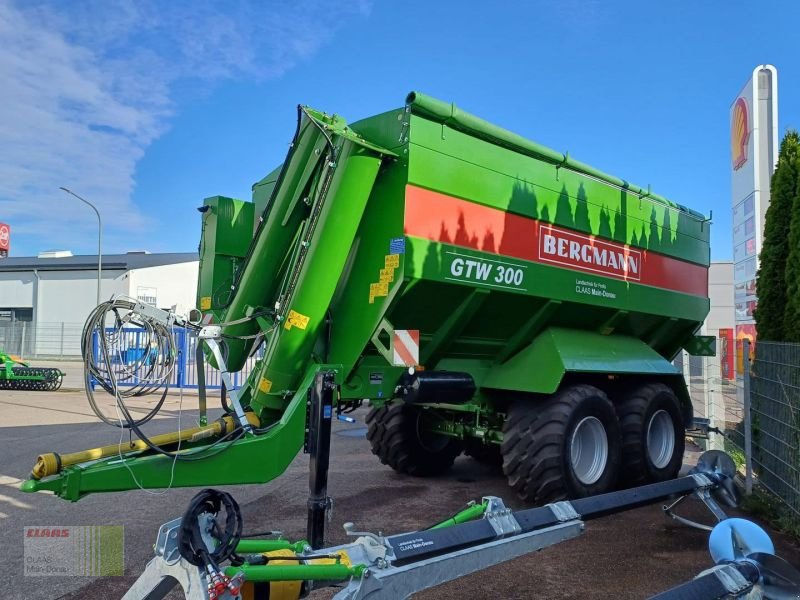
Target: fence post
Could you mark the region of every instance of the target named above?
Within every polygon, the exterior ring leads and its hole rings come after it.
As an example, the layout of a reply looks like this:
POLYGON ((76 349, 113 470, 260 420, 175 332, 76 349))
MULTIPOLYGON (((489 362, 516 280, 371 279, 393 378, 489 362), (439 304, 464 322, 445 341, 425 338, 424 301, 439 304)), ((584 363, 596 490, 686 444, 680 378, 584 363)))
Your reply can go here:
MULTIPOLYGON (((704 418, 708 419, 710 427, 717 427, 717 421, 714 409, 713 395, 714 391, 712 388, 713 384, 713 379, 709 365, 709 361, 707 357, 701 357, 702 377, 701 376, 703 395, 703 404, 705 412, 704 418)), ((706 449, 719 449, 720 444, 717 433, 710 432, 706 449)))
POLYGON ((743 341, 743 400, 744 426, 745 476, 745 491, 746 495, 751 495, 753 482, 752 459, 752 419, 751 415, 750 378, 751 374, 750 351, 750 342, 746 337, 743 341))
POLYGON ((691 383, 690 362, 689 353, 685 350, 681 350, 681 365, 684 379, 691 396, 691 383))
POLYGON ((176 346, 178 347, 178 358, 177 356, 178 367, 176 379, 176 388, 183 388, 186 368, 186 330, 178 330, 173 328, 172 333, 178 338, 176 346))
MULTIPOLYGON (((95 366, 99 364, 99 358, 100 354, 99 345, 99 335, 105 333, 101 327, 99 333, 97 329, 95 329, 92 334, 92 353, 95 366)), ((88 376, 89 378, 88 384, 89 384, 92 391, 94 391, 96 387, 96 379, 92 376, 88 376)), ((106 365, 107 370, 111 368, 110 365, 106 365)), ((83 377, 87 377, 86 372, 83 377)))
POLYGON ((60 346, 60 356, 63 360, 64 352, 64 342, 65 328, 65 324, 62 320, 61 325, 60 346))
POLYGON ((25 351, 26 329, 26 323, 24 320, 22 323, 22 330, 20 344, 20 357, 24 360, 26 352, 25 351))
POLYGON ((17 354, 21 356, 21 352, 18 352, 19 349, 17 343, 17 328, 16 321, 11 321, 3 327, 4 331, 3 349, 12 354, 17 354))

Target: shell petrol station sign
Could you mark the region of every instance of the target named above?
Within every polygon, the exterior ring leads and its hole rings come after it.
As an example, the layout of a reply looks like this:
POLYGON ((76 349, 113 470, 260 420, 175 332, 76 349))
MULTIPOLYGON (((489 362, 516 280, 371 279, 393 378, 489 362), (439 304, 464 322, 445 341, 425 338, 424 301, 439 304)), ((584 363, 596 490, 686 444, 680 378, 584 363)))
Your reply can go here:
POLYGON ((758 259, 763 237, 764 220, 770 200, 770 181, 778 155, 777 102, 777 71, 772 65, 761 65, 755 68, 742 90, 733 100, 730 110, 730 129, 734 282, 736 370, 741 375, 743 364, 742 348, 744 339, 750 339, 752 349, 756 338, 754 312, 757 305, 756 282, 758 259))
POLYGON ((737 170, 743 166, 747 160, 748 143, 750 138, 750 112, 748 108, 747 100, 743 97, 739 97, 735 102, 732 110, 731 129, 731 150, 733 169, 737 170))

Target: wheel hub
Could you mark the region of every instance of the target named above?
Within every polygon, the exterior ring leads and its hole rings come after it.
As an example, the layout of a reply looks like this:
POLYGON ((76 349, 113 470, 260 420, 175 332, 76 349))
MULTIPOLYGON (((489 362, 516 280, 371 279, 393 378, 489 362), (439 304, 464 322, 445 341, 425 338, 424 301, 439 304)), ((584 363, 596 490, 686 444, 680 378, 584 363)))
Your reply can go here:
POLYGON ((416 431, 419 444, 426 451, 432 453, 437 453, 443 451, 450 442, 450 438, 446 436, 429 430, 425 426, 422 414, 417 416, 416 425, 416 431))
POLYGON ((647 436, 646 439, 648 456, 651 462, 656 468, 661 469, 667 466, 672 458, 675 447, 675 431, 672 419, 667 411, 660 409, 653 414, 648 424, 647 436))
POLYGON ((600 420, 592 415, 582 419, 577 425, 573 431, 570 442, 570 461, 573 472, 578 481, 586 486, 596 483, 604 473, 608 458, 608 440, 605 428, 600 420))

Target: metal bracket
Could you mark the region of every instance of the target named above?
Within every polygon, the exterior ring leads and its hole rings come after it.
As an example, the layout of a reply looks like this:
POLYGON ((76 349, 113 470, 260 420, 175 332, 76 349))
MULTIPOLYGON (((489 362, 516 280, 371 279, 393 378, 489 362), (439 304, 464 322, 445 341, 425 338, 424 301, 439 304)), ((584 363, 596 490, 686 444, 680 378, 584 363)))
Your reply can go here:
POLYGON ((483 516, 492 526, 498 535, 503 537, 520 533, 522 530, 521 526, 513 515, 511 510, 505 506, 501 498, 494 496, 486 496, 481 499, 487 506, 483 516))
MULTIPOLYGON (((353 530, 355 526, 352 522, 348 522, 343 525, 346 535, 352 537, 356 537, 355 543, 362 549, 370 564, 376 563, 382 567, 388 566, 389 560, 393 555, 391 547, 386 543, 386 539, 379 534, 375 534, 370 532, 361 532, 353 530)), ((352 559, 352 552, 350 552, 352 559)))
POLYGON ((701 500, 718 521, 726 520, 727 515, 712 496, 711 491, 715 485, 708 476, 702 473, 694 473, 690 475, 698 484, 698 488, 690 494, 681 496, 671 504, 663 505, 662 509, 666 515, 678 522, 693 528, 710 532, 713 527, 685 518, 673 512, 688 497, 693 496, 701 500))
POLYGON ((721 565, 711 570, 717 578, 723 585, 730 594, 738 594, 753 587, 752 583, 746 579, 742 573, 732 565, 721 565))
POLYGON ((242 428, 247 432, 252 432, 252 427, 247 418, 239 400, 239 393, 234 386, 219 344, 222 338, 222 332, 220 327, 216 325, 206 325, 200 331, 198 335, 198 343, 205 342, 215 358, 220 374, 230 398, 236 418, 242 428))
MULTIPOLYGON (((186 598, 194 600, 208 600, 208 578, 204 571, 181 557, 178 548, 178 532, 182 519, 178 518, 161 525, 155 546, 155 557, 149 561, 144 571, 123 597, 123 600, 163 600, 176 586, 180 586, 186 598)), ((227 590, 221 595, 217 596, 218 600, 242 600, 240 595, 232 595, 227 590)))
POLYGON ((580 518, 580 516, 575 510, 572 504, 568 501, 562 501, 548 504, 545 506, 549 507, 559 522, 563 522, 575 520, 580 518))

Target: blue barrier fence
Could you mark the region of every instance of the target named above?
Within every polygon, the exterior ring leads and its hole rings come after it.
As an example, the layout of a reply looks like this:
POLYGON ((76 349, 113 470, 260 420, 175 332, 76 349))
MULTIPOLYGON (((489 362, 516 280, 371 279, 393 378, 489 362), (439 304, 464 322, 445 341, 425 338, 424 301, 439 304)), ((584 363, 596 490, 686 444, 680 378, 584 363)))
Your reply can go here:
MULTIPOLYGON (((151 349, 145 346, 146 340, 145 330, 140 328, 126 328, 121 332, 109 327, 106 331, 107 335, 114 335, 113 346, 110 352, 114 372, 120 386, 139 385, 141 373, 130 373, 133 366, 140 362, 151 349)), ((175 365, 169 376, 169 386, 190 389, 198 387, 198 376, 196 358, 197 337, 195 333, 184 329, 174 328, 173 333, 177 355, 175 365)), ((254 367, 256 362, 263 354, 263 348, 260 348, 255 356, 249 358, 241 371, 231 374, 235 390, 241 387, 254 367)), ((204 371, 207 389, 221 389, 220 372, 206 363, 204 371)), ((95 334, 93 344, 95 360, 98 364, 102 362, 97 332, 95 334)))

